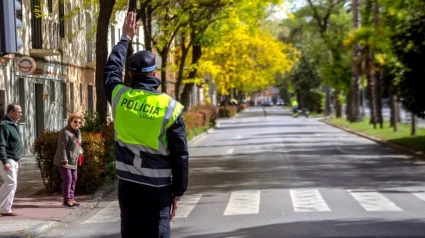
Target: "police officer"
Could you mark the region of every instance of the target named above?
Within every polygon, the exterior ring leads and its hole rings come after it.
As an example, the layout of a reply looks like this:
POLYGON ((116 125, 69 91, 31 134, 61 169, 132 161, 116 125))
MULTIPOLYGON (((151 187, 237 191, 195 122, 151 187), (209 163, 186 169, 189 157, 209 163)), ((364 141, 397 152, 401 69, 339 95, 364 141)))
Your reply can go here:
POLYGON ((188 153, 185 126, 181 115, 183 107, 180 103, 165 94, 157 92, 160 82, 155 76, 155 55, 148 51, 140 51, 132 55, 129 59, 129 65, 131 81, 131 87, 124 86, 122 73, 126 60, 126 55, 129 42, 137 30, 135 14, 130 11, 125 20, 121 40, 113 49, 104 70, 104 88, 107 98, 111 104, 115 123, 115 139, 116 169, 119 179, 118 196, 121 213, 121 237, 170 237, 170 222, 176 214, 180 198, 187 189, 188 179, 188 153))
POLYGON ((298 102, 294 96, 291 100, 291 104, 293 112, 292 117, 298 117, 298 102))

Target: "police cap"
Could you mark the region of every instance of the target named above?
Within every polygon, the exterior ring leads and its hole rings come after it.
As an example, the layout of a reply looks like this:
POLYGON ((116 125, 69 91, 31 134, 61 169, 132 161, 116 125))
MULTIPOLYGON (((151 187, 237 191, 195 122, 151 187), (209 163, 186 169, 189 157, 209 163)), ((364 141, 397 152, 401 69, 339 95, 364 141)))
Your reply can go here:
POLYGON ((129 68, 131 71, 138 72, 151 72, 155 70, 156 68, 155 60, 155 56, 152 52, 148 51, 141 51, 134 53, 129 59, 129 68))

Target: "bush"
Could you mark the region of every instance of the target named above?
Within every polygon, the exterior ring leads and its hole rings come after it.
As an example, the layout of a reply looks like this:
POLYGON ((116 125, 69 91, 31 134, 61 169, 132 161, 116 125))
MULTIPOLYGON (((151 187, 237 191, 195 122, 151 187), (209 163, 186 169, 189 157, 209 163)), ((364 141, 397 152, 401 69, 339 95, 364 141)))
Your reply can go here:
POLYGON ((197 105, 196 107, 192 108, 191 112, 201 113, 203 116, 203 122, 204 122, 203 126, 214 126, 217 118, 218 118, 218 112, 217 107, 211 104, 206 104, 202 105, 197 105))
POLYGON ((183 118, 186 128, 187 131, 193 130, 194 128, 198 128, 203 127, 204 123, 203 114, 195 112, 191 112, 187 113, 183 113, 183 118))
MULTIPOLYGON (((78 177, 76 187, 76 194, 89 194, 93 193, 105 183, 115 178, 115 158, 113 148, 113 124, 100 128, 101 132, 82 132, 82 147, 84 151, 84 164, 78 168, 78 177)), ((54 157, 57 148, 58 132, 45 132, 35 140, 32 151, 36 156, 47 194, 52 194, 61 192, 61 188, 62 180, 57 166, 53 165, 54 157)))
POLYGON ((32 152, 37 155, 36 156, 39 167, 45 187, 47 194, 52 194, 56 192, 61 191, 61 177, 59 172, 58 167, 53 164, 55 152, 56 152, 58 137, 58 132, 46 131, 34 141, 32 152))
POLYGON ((219 107, 219 112, 218 114, 220 118, 226 118, 235 116, 238 110, 239 109, 235 106, 222 106, 224 107, 219 107))
POLYGON ((102 126, 100 122, 99 116, 97 112, 91 111, 86 111, 84 114, 84 122, 80 129, 83 131, 92 132, 97 132, 101 130, 102 126))

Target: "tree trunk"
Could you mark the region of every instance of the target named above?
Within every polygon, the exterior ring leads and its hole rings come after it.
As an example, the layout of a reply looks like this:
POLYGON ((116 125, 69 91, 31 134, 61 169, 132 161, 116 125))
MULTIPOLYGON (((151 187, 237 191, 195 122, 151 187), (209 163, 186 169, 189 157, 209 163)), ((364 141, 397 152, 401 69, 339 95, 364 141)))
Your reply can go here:
POLYGON ((392 128, 393 126, 394 132, 397 132, 398 130, 397 125, 398 121, 397 120, 397 108, 396 104, 397 104, 396 96, 394 86, 394 79, 390 79, 390 89, 389 87, 390 95, 390 101, 391 113, 390 124, 392 128))
MULTIPOLYGON (((357 58, 360 50, 358 44, 353 47, 352 71, 352 78, 350 108, 350 118, 347 119, 351 122, 361 121, 362 119, 359 108, 359 98, 360 78, 358 72, 356 61, 357 58)), ((353 28, 356 29, 359 27, 358 13, 358 0, 352 0, 352 10, 353 18, 352 20, 353 28)))
POLYGON ((137 19, 142 21, 143 30, 144 34, 144 46, 145 50, 152 51, 152 12, 153 14, 152 5, 152 0, 151 0, 140 1, 141 5, 139 11, 138 9, 137 19))
POLYGON ((383 123, 382 108, 382 99, 381 84, 382 80, 381 75, 379 72, 376 72, 376 78, 375 76, 376 81, 375 88, 376 104, 377 122, 382 130, 383 127, 383 123))
MULTIPOLYGON (((185 112, 189 112, 191 108, 190 99, 191 94, 194 83, 188 83, 190 84, 185 84, 181 97, 181 101, 184 107, 185 112)), ((192 47, 192 65, 197 65, 202 55, 202 49, 200 44, 194 44, 192 47)), ((197 67, 195 67, 189 74, 189 79, 195 79, 197 75, 197 67)))
POLYGON ((99 15, 97 28, 96 39, 96 73, 95 77, 96 87, 96 111, 98 112, 100 121, 103 124, 107 122, 107 104, 108 102, 104 92, 103 71, 107 61, 108 53, 108 40, 104 40, 108 38, 108 31, 109 23, 113 8, 115 4, 115 0, 104 0, 99 2, 99 15))
MULTIPOLYGON (((376 115, 377 123, 379 123, 381 130, 383 127, 382 106, 382 102, 381 83, 381 74, 377 71, 375 71, 375 95, 376 115)), ((379 29, 380 20, 379 18, 380 14, 379 9, 379 5, 378 0, 374 0, 373 4, 373 18, 374 26, 378 33, 379 29)), ((375 62, 373 62, 374 68, 375 66, 375 62)), ((375 61, 373 56, 373 61, 375 61)))
POLYGON ((374 129, 376 129, 377 115, 376 108, 377 110, 376 101, 376 90, 375 86, 376 84, 376 80, 375 78, 376 76, 374 68, 373 58, 373 54, 369 52, 369 49, 367 49, 367 64, 366 62, 368 72, 367 75, 369 96, 370 116, 370 123, 373 124, 374 129))
POLYGON ((416 117, 414 113, 411 113, 411 136, 415 136, 417 135, 416 128, 416 117))
POLYGON ((349 91, 346 97, 346 101, 347 101, 346 105, 345 110, 346 117, 348 121, 352 121, 350 119, 352 118, 351 111, 351 107, 350 109, 352 97, 351 95, 351 91, 349 91))
POLYGON ((166 49, 160 52, 161 60, 161 92, 167 94, 167 71, 167 62, 168 50, 166 49))
POLYGON ((342 105, 340 100, 340 96, 341 92, 338 88, 337 90, 336 88, 334 96, 335 98, 335 106, 336 114, 336 118, 341 118, 342 116, 342 105))
POLYGON ((176 100, 179 101, 181 100, 180 89, 182 83, 185 65, 186 59, 189 52, 190 47, 188 46, 187 48, 185 45, 185 38, 182 34, 182 44, 181 42, 182 55, 179 63, 179 67, 178 76, 176 81, 175 88, 176 100))
MULTIPOLYGON (((327 85, 323 86, 325 87, 325 103, 324 107, 325 105, 324 111, 325 117, 329 117, 331 112, 329 111, 331 111, 330 106, 330 99, 329 86, 327 85)), ((303 95, 300 93, 298 93, 298 95, 303 95)))

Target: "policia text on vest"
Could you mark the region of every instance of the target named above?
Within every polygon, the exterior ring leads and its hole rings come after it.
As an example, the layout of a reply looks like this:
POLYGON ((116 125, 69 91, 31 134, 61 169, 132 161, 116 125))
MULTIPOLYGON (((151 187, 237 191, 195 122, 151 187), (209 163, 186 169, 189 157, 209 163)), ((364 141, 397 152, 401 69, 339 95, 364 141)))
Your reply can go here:
POLYGON ((154 115, 159 116, 159 112, 161 108, 150 105, 146 103, 141 103, 137 101, 131 100, 124 98, 121 103, 120 105, 121 107, 125 107, 128 109, 141 112, 139 115, 139 118, 143 118, 152 120, 156 120, 154 115))

